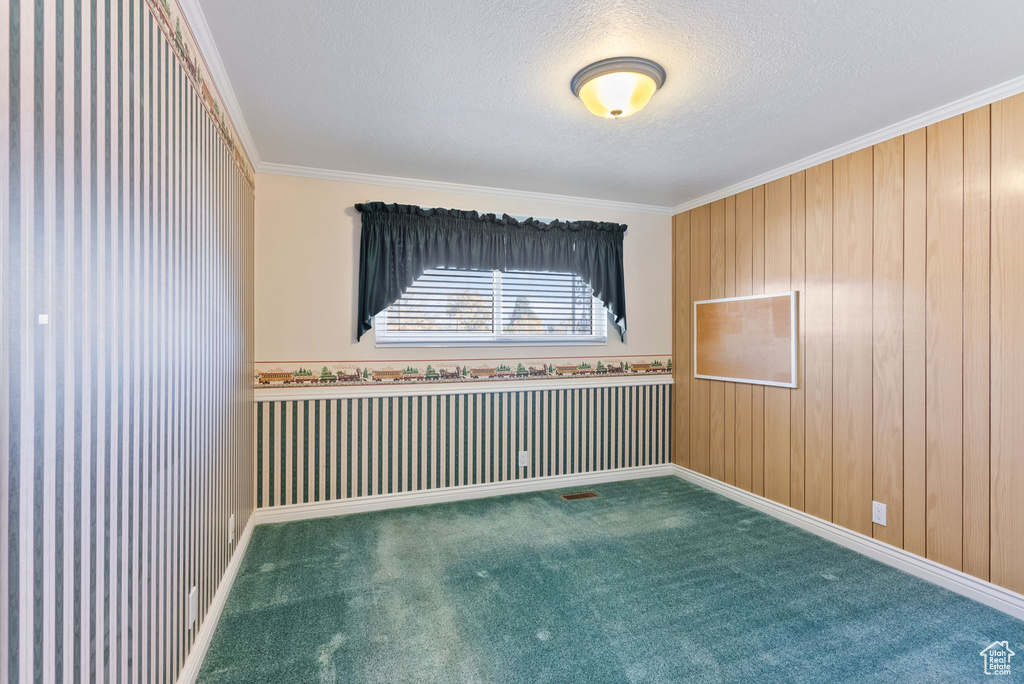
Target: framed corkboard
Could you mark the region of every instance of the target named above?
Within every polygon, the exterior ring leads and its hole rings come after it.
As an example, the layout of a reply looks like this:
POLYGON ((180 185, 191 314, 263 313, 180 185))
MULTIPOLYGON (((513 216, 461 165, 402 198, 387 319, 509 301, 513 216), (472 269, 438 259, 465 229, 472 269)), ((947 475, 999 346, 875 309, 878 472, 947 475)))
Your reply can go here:
POLYGON ((796 388, 798 384, 797 363, 797 292, 757 295, 698 301, 694 301, 694 378, 796 388))

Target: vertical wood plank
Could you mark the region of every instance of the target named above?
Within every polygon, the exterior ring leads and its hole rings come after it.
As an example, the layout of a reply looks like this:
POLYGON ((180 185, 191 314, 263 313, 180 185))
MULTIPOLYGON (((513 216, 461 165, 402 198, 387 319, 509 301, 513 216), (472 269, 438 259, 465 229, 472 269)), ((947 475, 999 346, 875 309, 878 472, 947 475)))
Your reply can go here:
POLYGON ((806 267, 804 332, 806 337, 804 346, 806 395, 805 511, 826 520, 832 520, 832 457, 833 441, 832 437, 833 267, 832 223, 833 217, 833 166, 830 161, 806 170, 806 267))
MULTIPOLYGON (((1024 331, 1024 318, 1014 305, 1024 297, 1024 279, 1017 273, 1024 258, 1024 240, 1015 229, 1024 219, 1024 98, 1017 96, 701 208, 701 232, 688 235, 685 286, 691 299, 779 290, 784 270, 788 288, 800 290, 800 385, 784 405, 773 403, 773 390, 745 385, 716 386, 687 379, 680 392, 690 404, 677 419, 690 431, 684 444, 705 455, 699 470, 890 543, 1018 591, 1024 586, 1024 545, 1014 531, 1024 526, 1013 497, 1024 488, 1024 471, 1016 454, 1024 438, 1017 419, 1024 408, 1024 356, 1014 345, 1024 331), (888 526, 870 525, 870 499, 888 504, 888 526), (786 477, 779 468, 782 441, 787 442, 786 477)), ((692 321, 688 303, 682 321, 692 321)))
POLYGON ((833 522, 865 534, 871 533, 872 337, 871 279, 872 275, 872 151, 870 147, 833 161, 834 182, 833 253, 834 290, 833 334, 833 522))
POLYGON ((925 401, 926 380, 925 374, 926 324, 925 308, 926 290, 926 166, 926 136, 924 128, 904 136, 904 219, 903 310, 904 331, 903 344, 903 508, 904 522, 903 543, 905 550, 924 556, 926 538, 925 471, 926 420, 925 401))
MULTIPOLYGON (((695 470, 704 474, 710 474, 710 381, 705 380, 691 379, 690 467, 695 470)), ((706 205, 690 211, 691 229, 691 296, 693 300, 703 300, 710 298, 710 233, 711 225, 710 206, 706 205)))
MULTIPOLYGON (((753 212, 753 191, 747 190, 736 195, 735 215, 736 225, 736 255, 735 259, 736 277, 736 295, 740 296, 752 294, 753 212)), ((752 386, 748 384, 738 384, 735 389, 736 439, 735 453, 736 467, 736 485, 748 491, 752 488, 751 456, 752 450, 752 386)))
POLYGON ((674 383, 672 389, 673 402, 672 413, 672 462, 689 468, 689 417, 690 381, 692 377, 691 326, 692 317, 688 314, 692 307, 690 293, 690 215, 688 211, 673 217, 673 369, 674 383))
MULTIPOLYGON (((736 196, 731 196, 725 199, 725 297, 736 297, 736 196)), ((736 471, 735 452, 736 442, 735 419, 736 383, 725 383, 725 452, 724 479, 729 484, 736 485, 736 471)))
MULTIPOLYGON (((765 386, 753 386, 751 390, 752 394, 752 427, 751 450, 752 493, 763 495, 765 474, 764 464, 765 442, 765 386)), ((765 186, 757 186, 753 191, 752 294, 763 294, 765 290, 765 186)))
POLYGON ((798 320, 798 352, 797 363, 798 387, 790 390, 791 410, 790 466, 791 480, 790 506, 804 511, 805 464, 805 355, 806 327, 803 321, 806 312, 805 291, 806 256, 806 174, 802 171, 792 175, 791 194, 791 289, 797 292, 798 320))
POLYGON ((958 569, 962 566, 962 496, 963 443, 962 422, 963 359, 963 116, 958 116, 928 127, 926 133, 927 159, 926 370, 926 550, 928 558, 958 569))
MULTIPOLYGON (((776 387, 764 387, 764 493, 766 497, 787 505, 790 503, 791 469, 791 389, 776 387)), ((790 290, 792 247, 791 176, 768 183, 765 189, 765 245, 764 288, 766 293, 786 292, 790 290)))
POLYGON ((963 571, 984 579, 989 580, 990 512, 989 430, 990 426, 990 215, 991 203, 990 182, 991 160, 990 108, 986 106, 964 114, 964 281, 963 460, 963 571))
POLYGON ((991 227, 991 398, 991 581, 1014 591, 1024 592, 1024 510, 1020 500, 1024 487, 1024 461, 1021 457, 1021 446, 1024 442, 1024 349, 1020 341, 1024 338, 1024 268, 1024 231, 1020 230, 1024 222, 1024 94, 991 105, 992 166, 991 181, 992 204, 991 227))
POLYGON ((903 397, 902 340, 903 218, 903 138, 899 137, 874 146, 873 311, 873 499, 887 505, 887 526, 873 524, 873 536, 895 546, 902 546, 903 451, 902 414, 903 397))
MULTIPOLYGON (((710 461, 709 474, 716 479, 723 480, 725 471, 725 382, 710 381, 709 391, 710 399, 710 461)), ((717 299, 725 296, 725 199, 713 202, 710 206, 711 223, 710 228, 710 297, 717 299)))

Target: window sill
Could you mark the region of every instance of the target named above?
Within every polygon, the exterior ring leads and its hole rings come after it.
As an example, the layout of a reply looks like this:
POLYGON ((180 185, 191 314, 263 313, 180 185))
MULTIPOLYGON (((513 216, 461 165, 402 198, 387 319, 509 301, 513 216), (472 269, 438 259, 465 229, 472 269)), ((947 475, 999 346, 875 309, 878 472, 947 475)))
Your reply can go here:
POLYGON ((588 346, 607 346, 607 340, 548 341, 529 340, 517 341, 481 341, 447 342, 406 341, 396 342, 381 342, 376 340, 374 345, 376 349, 397 348, 498 348, 505 347, 509 348, 528 347, 565 347, 588 346))

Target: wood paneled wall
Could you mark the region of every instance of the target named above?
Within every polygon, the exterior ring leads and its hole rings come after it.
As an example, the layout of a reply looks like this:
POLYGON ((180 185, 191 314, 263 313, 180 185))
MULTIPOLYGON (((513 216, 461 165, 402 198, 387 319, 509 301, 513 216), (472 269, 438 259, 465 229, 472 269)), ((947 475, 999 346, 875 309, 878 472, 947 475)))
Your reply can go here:
POLYGON ((228 542, 228 518, 234 513, 239 535, 253 510, 252 303, 253 193, 232 149, 162 30, 171 30, 142 0, 85 3, 13 0, 0 11, 0 287, 0 627, 0 682, 174 682, 190 650, 237 544, 228 542), (187 597, 192 586, 198 587, 198 622, 189 629, 187 597))
POLYGON ((674 462, 1016 591, 1024 592, 1024 395, 1024 97, 1019 95, 681 214, 674 218, 674 462), (692 379, 691 301, 712 297, 792 290, 800 291, 800 386, 795 390, 692 379), (871 501, 888 505, 888 525, 871 522, 871 501))

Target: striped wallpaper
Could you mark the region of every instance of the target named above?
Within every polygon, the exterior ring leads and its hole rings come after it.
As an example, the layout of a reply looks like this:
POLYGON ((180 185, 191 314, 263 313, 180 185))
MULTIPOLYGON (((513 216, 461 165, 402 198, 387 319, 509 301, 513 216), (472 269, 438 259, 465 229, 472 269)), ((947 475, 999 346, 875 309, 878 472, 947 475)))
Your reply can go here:
POLYGON ((671 385, 661 384, 587 388, 582 381, 579 388, 415 396, 371 396, 354 398, 256 401, 256 506, 262 508, 568 474, 670 462, 671 385), (521 469, 516 466, 518 451, 529 451, 529 466, 521 469))
POLYGON ((200 624, 234 549, 227 539, 229 514, 241 534, 252 510, 252 189, 144 0, 7 0, 0 14, 0 110, 0 290, 0 562, 0 682, 173 682, 198 632, 186 625, 188 589, 198 586, 200 624))

